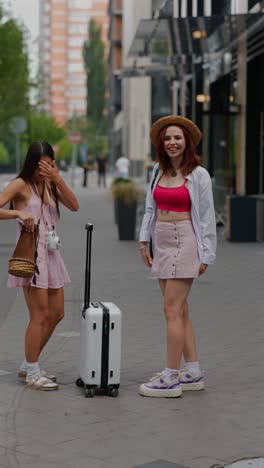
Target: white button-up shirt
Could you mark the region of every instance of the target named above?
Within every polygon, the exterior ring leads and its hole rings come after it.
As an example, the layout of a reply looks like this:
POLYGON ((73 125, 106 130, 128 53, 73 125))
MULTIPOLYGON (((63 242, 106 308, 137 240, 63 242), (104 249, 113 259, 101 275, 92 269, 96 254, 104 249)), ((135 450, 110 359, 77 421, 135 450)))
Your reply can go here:
MULTIPOLYGON (((211 179, 209 174, 205 168, 198 166, 191 173, 186 176, 187 182, 186 186, 189 191, 191 202, 191 214, 192 222, 197 242, 198 252, 200 262, 206 264, 210 264, 214 263, 216 255, 217 238, 216 233, 216 224, 213 197, 211 179)), ((146 206, 139 236, 139 241, 145 242, 153 241, 155 226, 157 218, 157 206, 153 196, 156 185, 162 175, 162 171, 160 169, 153 185, 153 180, 157 172, 158 164, 156 164, 153 169, 152 175, 146 198, 146 206)))

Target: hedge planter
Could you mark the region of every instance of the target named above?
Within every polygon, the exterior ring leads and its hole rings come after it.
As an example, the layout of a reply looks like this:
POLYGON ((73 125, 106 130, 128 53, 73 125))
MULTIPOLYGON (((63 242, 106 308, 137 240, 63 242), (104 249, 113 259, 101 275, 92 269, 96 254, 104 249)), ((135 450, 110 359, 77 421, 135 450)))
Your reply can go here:
POLYGON ((132 180, 130 179, 126 179, 119 177, 118 177, 114 179, 112 183, 112 192, 114 196, 114 221, 116 225, 118 222, 118 211, 117 204, 116 191, 118 191, 118 189, 116 186, 121 183, 121 187, 126 187, 124 186, 128 183, 131 187, 132 180))
POLYGON ((136 215, 137 209, 137 202, 128 203, 121 199, 119 199, 115 201, 116 205, 117 222, 119 239, 120 241, 127 240, 135 240, 136 215))
POLYGON ((137 186, 133 180, 118 180, 112 184, 111 190, 113 196, 114 204, 115 222, 117 223, 118 229, 119 240, 135 240, 136 221, 137 205, 138 201, 145 196, 144 191, 137 186))

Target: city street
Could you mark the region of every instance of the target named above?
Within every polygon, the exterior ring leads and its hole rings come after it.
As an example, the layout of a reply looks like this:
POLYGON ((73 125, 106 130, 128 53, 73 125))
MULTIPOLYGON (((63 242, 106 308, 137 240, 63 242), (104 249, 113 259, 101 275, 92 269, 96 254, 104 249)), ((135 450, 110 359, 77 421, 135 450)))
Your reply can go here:
POLYGON ((27 323, 27 313, 21 291, 10 291, 5 287, 7 263, 13 248, 15 222, 1 222, 0 247, 0 292, 1 296, 0 327, 0 467, 17 468, 130 468, 161 460, 192 468, 208 468, 216 464, 224 464, 245 457, 263 456, 264 411, 263 388, 264 381, 263 372, 264 353, 263 338, 264 319, 263 310, 263 291, 264 249, 262 243, 234 244, 226 242, 220 232, 217 262, 194 285, 190 300, 191 314, 196 328, 199 352, 207 386, 204 392, 190 392, 180 399, 149 399, 138 396, 138 385, 164 366, 165 356, 165 332, 161 298, 157 282, 151 278, 139 256, 136 242, 118 242, 114 220, 113 205, 109 190, 97 189, 94 181, 88 189, 76 188, 81 206, 79 213, 62 212, 59 228, 63 243, 63 254, 73 282, 65 288, 65 319, 59 326, 48 344, 42 360, 43 367, 58 376, 60 387, 58 392, 45 393, 27 389, 17 381, 17 369, 23 357, 24 330, 27 323), (123 312, 121 389, 119 397, 96 396, 92 399, 86 399, 82 390, 75 385, 79 362, 79 318, 83 295, 84 272, 85 233, 84 226, 88 221, 94 224, 92 267, 92 299, 115 302, 123 312))

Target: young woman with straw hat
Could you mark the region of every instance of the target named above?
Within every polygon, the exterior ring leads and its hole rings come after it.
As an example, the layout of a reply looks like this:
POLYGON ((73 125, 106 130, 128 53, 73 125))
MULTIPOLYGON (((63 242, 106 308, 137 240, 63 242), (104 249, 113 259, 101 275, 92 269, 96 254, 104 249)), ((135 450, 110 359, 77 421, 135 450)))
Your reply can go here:
POLYGON ((201 138, 201 131, 192 121, 184 117, 172 115, 160 119, 153 124, 150 134, 152 142, 156 149, 157 163, 154 168, 146 199, 146 208, 139 236, 140 251, 145 263, 159 280, 164 302, 164 308, 167 327, 167 363, 165 369, 140 386, 139 391, 142 396, 157 397, 180 397, 185 390, 201 390, 205 388, 204 378, 200 368, 192 323, 189 317, 188 305, 187 301, 194 279, 204 273, 209 265, 215 262, 216 242, 216 224, 210 175, 200 164, 200 159, 195 149, 201 138), (186 368, 181 371, 180 366, 183 354, 186 368), (150 248, 150 240, 153 248, 153 259, 150 248))

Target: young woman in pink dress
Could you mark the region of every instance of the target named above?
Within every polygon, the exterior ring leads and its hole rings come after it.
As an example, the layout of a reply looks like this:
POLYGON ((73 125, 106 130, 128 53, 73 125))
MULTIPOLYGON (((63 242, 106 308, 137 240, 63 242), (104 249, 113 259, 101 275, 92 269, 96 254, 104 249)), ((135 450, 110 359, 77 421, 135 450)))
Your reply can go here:
POLYGON ((29 312, 29 322, 25 336, 25 358, 19 370, 18 376, 26 382, 27 386, 35 389, 48 391, 58 389, 55 376, 49 374, 39 367, 39 358, 41 353, 58 323, 64 318, 64 284, 71 282, 59 249, 51 250, 48 246, 48 235, 56 230, 56 223, 59 217, 59 202, 72 211, 77 211, 79 206, 76 196, 60 175, 56 165, 53 148, 47 141, 37 141, 30 145, 23 167, 17 178, 10 183, 0 195, 0 220, 9 219, 17 219, 17 240, 19 236, 22 223, 28 231, 32 231, 40 218, 37 263, 37 271, 34 278, 24 278, 8 275, 8 287, 22 287, 29 312), (2 209, 7 203, 11 203, 11 209, 2 209))

